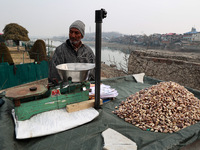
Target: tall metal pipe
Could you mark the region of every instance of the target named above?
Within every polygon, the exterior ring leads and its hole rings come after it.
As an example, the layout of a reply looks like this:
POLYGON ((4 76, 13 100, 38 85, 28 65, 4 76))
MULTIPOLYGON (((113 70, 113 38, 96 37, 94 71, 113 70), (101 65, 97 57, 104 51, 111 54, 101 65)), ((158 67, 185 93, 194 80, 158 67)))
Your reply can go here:
POLYGON ((96 32, 95 45, 95 53, 96 57, 95 70, 95 106, 93 106, 97 109, 101 108, 100 107, 100 86, 101 70, 101 45, 102 29, 102 19, 105 18, 106 18, 107 12, 103 9, 99 10, 96 10, 95 13, 96 32))

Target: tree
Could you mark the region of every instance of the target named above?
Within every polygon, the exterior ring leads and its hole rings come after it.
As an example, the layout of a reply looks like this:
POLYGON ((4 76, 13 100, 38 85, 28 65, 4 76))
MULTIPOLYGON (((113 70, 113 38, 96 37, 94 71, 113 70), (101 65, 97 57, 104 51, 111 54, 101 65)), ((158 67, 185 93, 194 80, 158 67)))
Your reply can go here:
POLYGON ((0 63, 3 62, 8 62, 10 64, 14 64, 14 63, 9 50, 5 44, 6 43, 1 42, 3 43, 0 43, 0 63))
POLYGON ((5 40, 13 40, 17 46, 19 51, 19 41, 28 41, 30 40, 28 36, 28 31, 23 27, 15 23, 9 23, 11 24, 7 24, 3 30, 4 33, 3 36, 5 40))
POLYGON ((46 45, 44 41, 39 39, 33 44, 33 46, 29 52, 30 57, 31 59, 35 59, 36 62, 39 62, 44 60, 46 61, 48 60, 46 52, 46 45))
POLYGON ((3 39, 3 34, 0 33, 0 42, 5 42, 4 37, 3 39))

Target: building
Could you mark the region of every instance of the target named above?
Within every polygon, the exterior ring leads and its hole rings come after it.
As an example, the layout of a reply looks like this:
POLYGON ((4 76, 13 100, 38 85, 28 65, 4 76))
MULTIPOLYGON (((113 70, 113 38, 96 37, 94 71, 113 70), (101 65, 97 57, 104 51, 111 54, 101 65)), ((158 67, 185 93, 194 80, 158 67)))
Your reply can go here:
POLYGON ((200 42, 200 32, 193 34, 192 37, 192 41, 196 42, 200 42))
POLYGON ((182 35, 181 34, 171 33, 166 33, 168 34, 163 34, 161 38, 162 43, 164 44, 168 44, 173 43, 180 42, 181 38, 182 40, 182 35))
POLYGON ((183 36, 183 40, 188 41, 192 41, 193 39, 192 40, 192 35, 198 33, 196 30, 196 28, 192 27, 191 31, 189 32, 184 33, 183 36))

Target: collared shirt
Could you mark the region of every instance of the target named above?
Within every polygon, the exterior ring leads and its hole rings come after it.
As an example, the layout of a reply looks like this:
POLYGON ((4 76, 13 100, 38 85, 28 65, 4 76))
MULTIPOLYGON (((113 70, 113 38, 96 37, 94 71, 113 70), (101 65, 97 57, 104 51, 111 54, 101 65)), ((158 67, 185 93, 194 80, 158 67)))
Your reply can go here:
MULTIPOLYGON (((49 64, 49 74, 48 78, 50 82, 54 78, 58 79, 59 82, 61 79, 56 68, 57 65, 65 63, 95 63, 95 57, 93 52, 91 48, 84 44, 81 44, 81 45, 77 51, 75 50, 70 42, 70 40, 68 40, 62 44, 56 48, 56 49, 52 58, 52 59, 49 64)), ((94 74, 95 74, 94 70, 95 69, 91 70, 89 76, 89 80, 94 80, 94 74)))

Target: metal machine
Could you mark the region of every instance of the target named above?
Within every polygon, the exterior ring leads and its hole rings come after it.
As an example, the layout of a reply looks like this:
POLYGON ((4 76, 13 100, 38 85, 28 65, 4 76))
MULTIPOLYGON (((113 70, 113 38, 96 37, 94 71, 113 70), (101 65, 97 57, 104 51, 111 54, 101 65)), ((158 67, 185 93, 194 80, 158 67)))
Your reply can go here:
POLYGON ((69 63, 65 64, 62 64, 57 66, 58 71, 61 78, 63 82, 59 83, 59 86, 55 86, 49 85, 46 88, 45 86, 41 84, 24 86, 19 88, 10 90, 6 93, 6 97, 13 100, 14 101, 16 118, 19 120, 24 120, 28 119, 32 116, 43 112, 66 107, 66 105, 89 100, 89 98, 90 82, 87 81, 89 70, 93 69, 95 66, 95 64, 85 63, 69 63))

